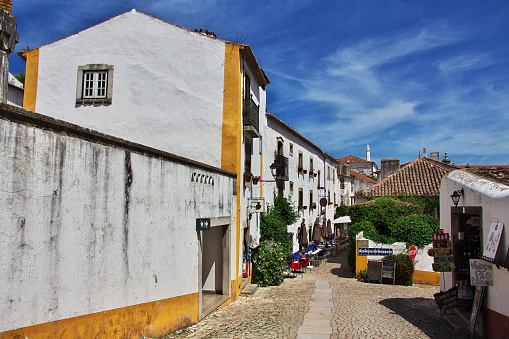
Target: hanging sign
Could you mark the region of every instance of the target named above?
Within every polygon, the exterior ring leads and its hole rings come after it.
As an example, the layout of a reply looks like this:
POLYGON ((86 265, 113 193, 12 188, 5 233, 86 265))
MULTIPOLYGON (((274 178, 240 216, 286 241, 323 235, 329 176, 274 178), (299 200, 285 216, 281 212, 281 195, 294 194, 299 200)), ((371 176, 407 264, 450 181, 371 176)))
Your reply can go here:
POLYGON ((500 240, 504 225, 503 223, 492 223, 490 229, 490 230, 484 250, 483 255, 485 257, 494 260, 496 256, 500 240))
POLYGON ((479 259, 470 259, 470 273, 471 285, 476 286, 493 286, 493 264, 487 262, 479 259))

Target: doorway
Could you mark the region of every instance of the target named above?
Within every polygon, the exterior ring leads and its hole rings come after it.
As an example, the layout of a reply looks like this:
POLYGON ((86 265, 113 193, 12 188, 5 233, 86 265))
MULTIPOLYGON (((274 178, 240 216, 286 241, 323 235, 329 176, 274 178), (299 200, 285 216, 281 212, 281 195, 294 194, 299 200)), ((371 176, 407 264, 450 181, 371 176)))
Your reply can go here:
POLYGON ((199 317, 200 319, 213 311, 228 299, 230 295, 230 286, 229 271, 230 273, 229 228, 229 224, 220 224, 214 225, 214 219, 211 219, 211 226, 209 230, 199 232, 200 242, 199 269, 199 286, 200 312, 199 317))

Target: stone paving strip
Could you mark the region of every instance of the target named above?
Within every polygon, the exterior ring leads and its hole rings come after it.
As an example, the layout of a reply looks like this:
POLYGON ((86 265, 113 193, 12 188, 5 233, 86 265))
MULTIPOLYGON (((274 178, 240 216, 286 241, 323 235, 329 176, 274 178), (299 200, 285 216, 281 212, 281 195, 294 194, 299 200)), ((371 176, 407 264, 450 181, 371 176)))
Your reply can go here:
POLYGON ((331 327, 333 309, 332 294, 329 282, 325 281, 317 281, 309 304, 309 309, 305 315, 302 325, 299 328, 297 332, 297 339, 329 339, 332 332, 332 325, 331 327))

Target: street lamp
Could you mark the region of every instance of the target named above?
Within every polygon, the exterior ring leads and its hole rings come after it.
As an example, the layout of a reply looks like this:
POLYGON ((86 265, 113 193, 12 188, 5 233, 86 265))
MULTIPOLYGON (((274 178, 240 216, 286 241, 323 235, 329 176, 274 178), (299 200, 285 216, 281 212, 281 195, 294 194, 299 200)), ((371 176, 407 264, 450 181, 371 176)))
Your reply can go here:
POLYGON ((278 169, 280 168, 280 164, 276 161, 274 161, 270 166, 272 176, 275 178, 276 178, 278 169))
POLYGON ((452 195, 451 196, 452 200, 456 207, 457 207, 458 204, 461 196, 464 196, 464 189, 462 188, 463 189, 454 191, 452 195))

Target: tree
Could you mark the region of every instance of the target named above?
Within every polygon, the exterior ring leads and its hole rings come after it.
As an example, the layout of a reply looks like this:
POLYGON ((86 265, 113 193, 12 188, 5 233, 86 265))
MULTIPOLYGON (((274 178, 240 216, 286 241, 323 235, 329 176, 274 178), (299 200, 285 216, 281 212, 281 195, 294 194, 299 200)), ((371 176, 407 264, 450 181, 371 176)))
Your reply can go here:
POLYGON ((25 75, 24 73, 20 73, 17 75, 15 75, 15 78, 23 84, 25 83, 25 75))

